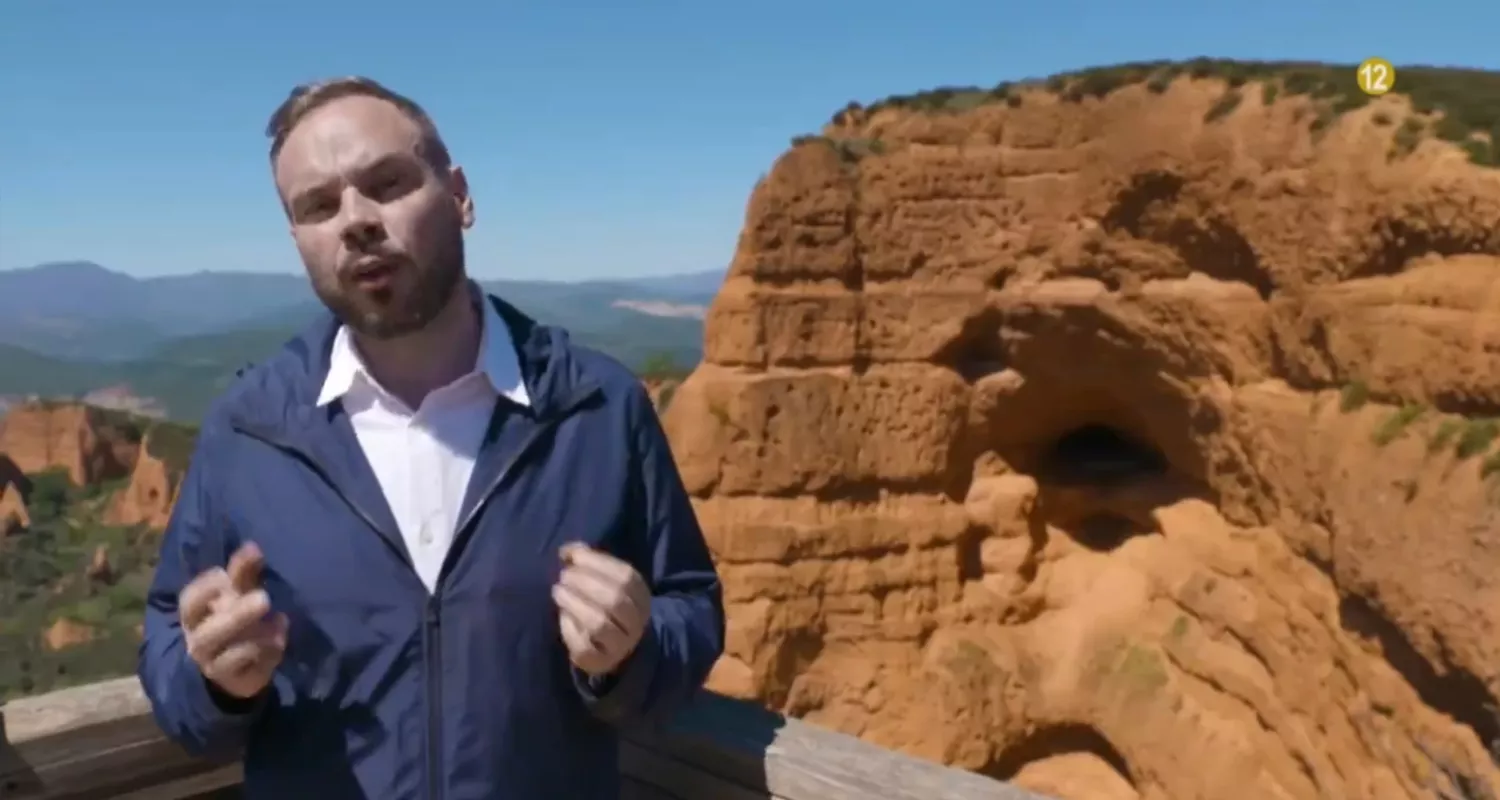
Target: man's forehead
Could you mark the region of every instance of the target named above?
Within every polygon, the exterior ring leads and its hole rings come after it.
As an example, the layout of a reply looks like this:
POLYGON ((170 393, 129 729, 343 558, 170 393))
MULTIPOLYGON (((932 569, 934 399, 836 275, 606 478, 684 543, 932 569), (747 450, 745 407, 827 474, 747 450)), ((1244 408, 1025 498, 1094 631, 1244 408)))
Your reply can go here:
POLYGON ((298 175, 338 173, 397 154, 418 155, 423 137, 421 126, 393 105, 378 98, 359 96, 352 96, 333 100, 309 112, 288 134, 277 160, 277 173, 288 178, 298 175))

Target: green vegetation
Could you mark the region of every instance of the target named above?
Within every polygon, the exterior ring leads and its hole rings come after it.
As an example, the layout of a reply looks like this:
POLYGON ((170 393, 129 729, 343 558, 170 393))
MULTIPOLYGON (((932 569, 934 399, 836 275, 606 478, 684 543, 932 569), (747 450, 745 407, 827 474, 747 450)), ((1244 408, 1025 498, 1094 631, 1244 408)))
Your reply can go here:
POLYGON ((693 370, 691 365, 684 366, 670 353, 658 353, 650 354, 637 366, 636 371, 641 378, 649 380, 660 380, 683 379, 693 370))
MULTIPOLYGON (((1500 473, 1500 451, 1490 452, 1493 446, 1500 437, 1500 418, 1484 417, 1471 418, 1458 415, 1444 415, 1427 436, 1426 449, 1428 456, 1435 456, 1451 448, 1453 456, 1460 461, 1481 457, 1480 468, 1482 477, 1488 478, 1500 473)), ((1384 447, 1399 438, 1428 413, 1429 409, 1424 403, 1408 402, 1391 410, 1371 433, 1371 442, 1379 447, 1384 447)), ((1349 413, 1366 406, 1371 399, 1368 388, 1362 381, 1352 381, 1341 389, 1339 406, 1342 412, 1349 413)), ((1408 486, 1408 495, 1415 493, 1415 483, 1408 486)))
MULTIPOLYGON (((890 108, 953 114, 995 102, 1022 105, 1025 91, 1047 91, 1068 102, 1103 97, 1120 88, 1142 83, 1151 92, 1164 93, 1177 78, 1220 79, 1230 90, 1214 105, 1209 121, 1228 115, 1243 100, 1239 88, 1253 82, 1260 83, 1262 101, 1268 104, 1283 96, 1308 97, 1320 108, 1307 122, 1313 131, 1325 128, 1341 114, 1363 107, 1374 99, 1359 91, 1355 78, 1356 65, 1309 62, 1268 62, 1199 58, 1181 62, 1155 61, 1095 67, 1041 79, 1002 83, 994 87, 943 87, 923 92, 889 97, 863 108, 868 113, 890 108)), ((1398 65, 1393 93, 1407 97, 1416 113, 1397 134, 1396 155, 1406 153, 1424 136, 1432 136, 1462 146, 1475 164, 1500 167, 1500 71, 1398 65)), ((853 102, 834 118, 862 108, 853 102)))
POLYGON ((0 700, 123 675, 133 672, 139 640, 136 629, 141 620, 157 549, 157 535, 143 528, 113 526, 102 523, 103 510, 113 486, 74 487, 64 471, 56 470, 31 475, 31 528, 0 541, 0 629, 0 700), (45 646, 44 634, 60 621, 92 635, 88 641, 55 651, 45 646), (90 578, 88 565, 101 547, 107 555, 109 569, 90 578))
MULTIPOLYGON (((1500 419, 1484 417, 1474 418, 1453 415, 1444 417, 1427 439, 1427 451, 1429 455, 1435 455, 1451 448, 1455 457, 1461 460, 1465 460, 1485 455, 1500 436, 1500 419)), ((1482 471, 1487 477, 1500 468, 1500 453, 1488 455, 1482 463, 1482 471)))
POLYGON ((146 450, 147 454, 162 461, 170 470, 180 473, 185 471, 194 448, 199 426, 172 422, 161 422, 150 427, 146 439, 146 450))
POLYGON ((1468 459, 1485 453, 1500 434, 1500 421, 1486 418, 1466 420, 1459 429, 1454 454, 1461 459, 1468 459))
POLYGON ((666 411, 674 396, 678 385, 691 371, 691 367, 685 367, 679 364, 670 353, 657 353, 645 359, 637 369, 637 373, 643 380, 663 382, 657 394, 656 406, 659 413, 666 411))
POLYGON ((832 148, 844 164, 853 164, 867 156, 883 154, 886 150, 885 144, 881 139, 858 138, 834 138, 818 135, 805 135, 795 137, 790 141, 793 147, 811 143, 820 143, 832 148))
POLYGON ((1341 391, 1339 407, 1342 412, 1347 413, 1360 409, 1369 402, 1369 391, 1367 385, 1360 381, 1354 381, 1345 385, 1341 391))
POLYGON ((1378 446, 1385 446, 1401 435, 1408 427, 1425 413, 1426 406, 1419 403, 1408 403, 1391 412, 1375 430, 1372 435, 1372 441, 1378 446))
POLYGON ((199 337, 178 344, 191 348, 192 353, 178 353, 173 346, 144 359, 120 362, 96 363, 51 357, 0 344, 0 394, 78 399, 92 391, 113 386, 129 386, 135 396, 157 400, 173 419, 198 420, 240 368, 267 355, 288 338, 289 331, 247 331, 234 334, 199 337))
POLYGON ((1205 122, 1213 122, 1228 116, 1239 106, 1243 99, 1242 94, 1236 89, 1232 89, 1223 94, 1209 109, 1205 114, 1204 118, 1205 122))
POLYGON ((675 396, 678 386, 674 383, 661 387, 656 404, 658 414, 663 413, 667 410, 675 396))
POLYGON ((1136 644, 1132 644, 1124 649, 1124 653, 1115 667, 1115 674, 1129 692, 1148 694, 1154 693, 1167 685, 1170 679, 1164 659, 1155 649, 1136 644))
POLYGON ((1435 455, 1448 447, 1463 426, 1463 419, 1455 417, 1448 417, 1443 419, 1428 440, 1428 453, 1435 455))

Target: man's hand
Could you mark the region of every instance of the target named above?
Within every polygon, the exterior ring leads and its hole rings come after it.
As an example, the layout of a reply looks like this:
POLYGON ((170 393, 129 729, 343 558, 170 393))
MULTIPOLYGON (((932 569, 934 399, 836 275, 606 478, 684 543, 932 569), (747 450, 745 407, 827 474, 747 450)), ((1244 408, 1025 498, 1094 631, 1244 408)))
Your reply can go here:
POLYGON ((179 595, 179 610, 188 653, 205 677, 226 694, 243 699, 255 697, 269 684, 285 650, 288 621, 284 614, 270 615, 269 597, 259 584, 264 557, 257 546, 249 544, 240 548, 231 558, 227 569, 212 569, 197 576, 179 595))
POLYGON ((553 597, 559 609, 561 634, 572 662, 577 668, 594 677, 603 677, 610 674, 632 653, 642 637, 650 615, 651 595, 643 579, 633 567, 617 558, 579 544, 568 544, 559 552, 564 564, 558 583, 553 588, 553 597))

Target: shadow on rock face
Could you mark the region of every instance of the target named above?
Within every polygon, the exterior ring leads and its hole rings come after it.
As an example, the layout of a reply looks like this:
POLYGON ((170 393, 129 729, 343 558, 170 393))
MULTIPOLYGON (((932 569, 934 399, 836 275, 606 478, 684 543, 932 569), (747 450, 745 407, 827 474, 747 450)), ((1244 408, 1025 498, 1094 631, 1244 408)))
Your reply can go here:
POLYGON ((1141 443, 1127 434, 1105 425, 1089 424, 1071 430, 1059 437, 1042 458, 1037 477, 1044 482, 1062 485, 1106 487, 1115 486, 1135 480, 1164 474, 1168 467, 1165 457, 1152 446, 1141 443))

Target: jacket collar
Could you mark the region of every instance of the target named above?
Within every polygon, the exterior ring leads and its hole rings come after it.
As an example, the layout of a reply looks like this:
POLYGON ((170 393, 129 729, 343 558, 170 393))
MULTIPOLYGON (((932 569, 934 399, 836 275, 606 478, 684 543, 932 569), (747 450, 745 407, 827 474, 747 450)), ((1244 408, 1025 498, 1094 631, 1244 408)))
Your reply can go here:
MULTIPOLYGON (((521 373, 518 354, 509 329, 492 302, 488 302, 477 285, 469 286, 473 302, 480 306, 481 342, 474 371, 484 376, 495 392, 519 406, 531 406, 530 396, 521 373)), ((316 406, 325 406, 344 396, 362 382, 376 384, 355 344, 352 333, 347 325, 339 325, 331 344, 328 369, 315 402, 316 406)))
MULTIPOLYGON (((302 429, 320 418, 325 421, 340 413, 341 403, 318 404, 334 366, 335 344, 343 325, 325 309, 312 324, 290 341, 272 358, 255 368, 246 371, 221 401, 221 408, 235 427, 269 438, 278 438, 290 429, 302 429)), ((519 408, 541 421, 567 411, 598 386, 573 356, 568 334, 564 329, 543 325, 500 298, 487 294, 472 281, 469 289, 486 302, 486 325, 497 322, 496 333, 503 329, 505 336, 497 336, 489 343, 497 349, 508 338, 520 382, 510 388, 530 401, 519 408)))

